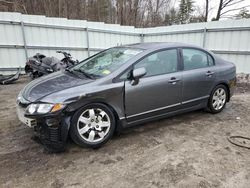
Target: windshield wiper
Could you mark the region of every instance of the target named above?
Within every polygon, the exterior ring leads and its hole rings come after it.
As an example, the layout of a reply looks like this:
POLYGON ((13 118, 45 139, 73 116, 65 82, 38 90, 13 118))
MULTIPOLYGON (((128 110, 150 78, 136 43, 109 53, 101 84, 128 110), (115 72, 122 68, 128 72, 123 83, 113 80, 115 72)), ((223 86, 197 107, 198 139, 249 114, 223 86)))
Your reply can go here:
POLYGON ((71 69, 67 68, 64 70, 67 71, 71 73, 73 73, 73 71, 71 69))
POLYGON ((86 72, 81 69, 75 69, 72 71, 80 72, 81 73, 86 77, 90 79, 96 79, 94 78, 98 76, 91 74, 90 74, 86 72))
POLYGON ((75 74, 74 70, 67 68, 64 70, 80 78, 78 74, 75 74))

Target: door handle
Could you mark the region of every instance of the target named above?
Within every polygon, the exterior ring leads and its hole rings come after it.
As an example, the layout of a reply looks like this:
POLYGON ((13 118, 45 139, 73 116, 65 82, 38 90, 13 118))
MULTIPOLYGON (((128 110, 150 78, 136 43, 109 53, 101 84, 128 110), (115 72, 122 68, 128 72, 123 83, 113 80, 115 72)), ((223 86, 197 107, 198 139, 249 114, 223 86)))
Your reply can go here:
POLYGON ((211 76, 215 73, 211 71, 207 71, 206 74, 206 76, 210 77, 211 76))
POLYGON ((168 81, 168 83, 175 84, 181 80, 179 79, 175 79, 177 78, 173 77, 168 81))

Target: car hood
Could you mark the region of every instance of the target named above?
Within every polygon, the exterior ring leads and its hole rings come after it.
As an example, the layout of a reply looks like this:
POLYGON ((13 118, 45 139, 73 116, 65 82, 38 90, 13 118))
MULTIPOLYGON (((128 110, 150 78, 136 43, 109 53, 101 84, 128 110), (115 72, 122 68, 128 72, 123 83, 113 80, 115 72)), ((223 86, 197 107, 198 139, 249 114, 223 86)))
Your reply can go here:
POLYGON ((40 78, 33 81, 26 85, 22 92, 23 97, 27 100, 31 102, 39 101, 41 99, 53 93, 54 93, 67 89, 92 82, 93 82, 93 80, 85 78, 80 78, 75 75, 71 73, 65 72, 58 72, 45 76, 44 76, 40 78))

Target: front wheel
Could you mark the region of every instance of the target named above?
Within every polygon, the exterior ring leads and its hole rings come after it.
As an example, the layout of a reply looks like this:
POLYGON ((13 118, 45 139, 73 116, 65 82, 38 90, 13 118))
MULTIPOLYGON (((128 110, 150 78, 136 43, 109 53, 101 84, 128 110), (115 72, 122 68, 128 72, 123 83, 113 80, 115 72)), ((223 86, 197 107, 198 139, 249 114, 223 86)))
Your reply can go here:
POLYGON ((112 136, 114 132, 115 128, 115 118, 113 113, 106 105, 100 104, 89 104, 80 109, 73 115, 72 122, 70 130, 70 135, 73 141, 77 144, 84 147, 88 147, 97 148, 99 147, 108 141, 112 136))
POLYGON ((208 107, 211 113, 218 113, 222 111, 225 107, 228 95, 227 88, 223 85, 219 85, 215 87, 212 92, 209 99, 208 107))

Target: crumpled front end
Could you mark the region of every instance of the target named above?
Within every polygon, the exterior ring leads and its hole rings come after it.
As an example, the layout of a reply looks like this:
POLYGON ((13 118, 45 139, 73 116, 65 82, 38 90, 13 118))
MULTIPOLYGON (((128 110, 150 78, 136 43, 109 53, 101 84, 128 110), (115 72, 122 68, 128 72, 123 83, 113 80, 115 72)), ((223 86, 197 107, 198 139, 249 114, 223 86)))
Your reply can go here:
POLYGON ((68 121, 68 123, 70 119, 68 116, 68 118, 57 116, 53 116, 55 117, 47 117, 37 118, 36 120, 38 125, 34 126, 34 130, 40 142, 44 145, 47 150, 54 152, 61 152, 65 150, 66 143, 68 135, 69 127, 66 122, 68 121))
POLYGON ((68 135, 68 133, 70 125, 70 116, 68 116, 62 111, 57 112, 57 113, 41 115, 28 115, 25 113, 26 109, 31 103, 27 100, 22 97, 19 96, 17 102, 17 112, 19 120, 27 126, 34 129, 36 138, 40 141, 39 142, 43 144, 45 148, 46 149, 51 152, 61 152, 65 150, 66 143, 68 135))

